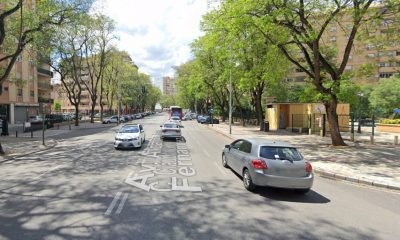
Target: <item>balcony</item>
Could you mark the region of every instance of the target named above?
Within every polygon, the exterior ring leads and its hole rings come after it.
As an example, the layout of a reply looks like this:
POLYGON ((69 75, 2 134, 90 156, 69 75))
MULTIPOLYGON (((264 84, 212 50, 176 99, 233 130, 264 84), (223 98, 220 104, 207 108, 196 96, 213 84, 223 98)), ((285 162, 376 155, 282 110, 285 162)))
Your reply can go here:
POLYGON ((50 98, 44 98, 39 96, 38 98, 38 102, 41 103, 48 103, 53 104, 54 100, 50 98))
POLYGON ((50 83, 38 82, 38 89, 45 90, 52 90, 52 85, 50 83))
POLYGON ((39 75, 50 77, 53 77, 53 72, 52 72, 49 70, 39 67, 37 67, 37 71, 39 75))

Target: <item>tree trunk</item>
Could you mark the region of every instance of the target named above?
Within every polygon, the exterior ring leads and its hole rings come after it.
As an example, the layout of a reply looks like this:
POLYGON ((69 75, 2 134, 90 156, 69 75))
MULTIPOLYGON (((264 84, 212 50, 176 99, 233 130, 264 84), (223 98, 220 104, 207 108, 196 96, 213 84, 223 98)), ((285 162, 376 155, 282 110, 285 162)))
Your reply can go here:
POLYGON ((75 126, 79 126, 79 104, 78 104, 76 105, 75 106, 75 126))
POLYGON ((97 100, 97 98, 95 97, 93 98, 92 98, 91 113, 90 119, 90 123, 94 123, 94 113, 97 100))
POLYGON ((242 122, 242 126, 245 127, 245 119, 246 121, 245 116, 245 109, 244 108, 240 108, 242 122))
POLYGON ((261 91, 258 89, 253 91, 254 100, 257 119, 257 123, 261 128, 263 121, 263 113, 261 101, 262 95, 262 91, 261 91))
POLYGON ((333 99, 331 102, 323 104, 325 105, 328 120, 331 134, 332 145, 337 146, 346 146, 346 145, 340 133, 338 118, 337 111, 336 113, 337 105, 338 103, 336 99, 333 99))

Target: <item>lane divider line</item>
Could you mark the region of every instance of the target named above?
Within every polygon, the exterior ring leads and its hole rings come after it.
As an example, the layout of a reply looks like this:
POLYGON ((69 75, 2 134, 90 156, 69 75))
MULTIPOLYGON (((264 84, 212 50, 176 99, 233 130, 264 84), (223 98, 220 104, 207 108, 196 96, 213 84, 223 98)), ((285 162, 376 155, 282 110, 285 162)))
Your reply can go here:
POLYGON ((105 215, 111 215, 112 211, 114 208, 116 204, 122 193, 123 192, 117 192, 117 193, 114 198, 110 205, 109 206, 105 213, 105 215))
POLYGON ((127 200, 128 194, 129 193, 125 193, 122 200, 121 201, 116 212, 117 216, 118 215, 120 214, 122 210, 126 200, 127 200))
POLYGON ((59 168, 63 166, 62 165, 58 165, 58 166, 52 168, 39 175, 34 178, 31 179, 34 180, 35 180, 40 178, 46 174, 59 168))
POLYGON ((218 163, 214 162, 215 166, 216 165, 220 172, 221 172, 225 175, 226 175, 228 174, 224 171, 223 170, 219 165, 218 163))

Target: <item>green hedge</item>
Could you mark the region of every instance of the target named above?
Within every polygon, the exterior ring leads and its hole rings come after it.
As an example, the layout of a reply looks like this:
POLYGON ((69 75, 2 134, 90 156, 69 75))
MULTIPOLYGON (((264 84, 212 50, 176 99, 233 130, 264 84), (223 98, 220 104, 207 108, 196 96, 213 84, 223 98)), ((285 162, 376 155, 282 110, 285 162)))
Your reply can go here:
POLYGON ((400 119, 382 119, 381 122, 383 124, 400 124, 400 119))

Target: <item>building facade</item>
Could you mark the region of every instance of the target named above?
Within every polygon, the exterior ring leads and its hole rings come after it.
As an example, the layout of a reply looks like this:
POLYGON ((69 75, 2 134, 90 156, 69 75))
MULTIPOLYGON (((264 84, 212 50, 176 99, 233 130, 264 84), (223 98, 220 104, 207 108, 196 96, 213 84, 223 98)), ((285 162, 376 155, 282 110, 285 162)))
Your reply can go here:
POLYGON ((168 76, 164 76, 166 77, 163 77, 163 94, 171 96, 175 96, 177 92, 176 81, 177 80, 168 76))
MULTIPOLYGON (((13 67, 11 72, 2 86, 2 93, 0 96, 0 117, 7 120, 10 124, 23 123, 32 115, 37 115, 41 113, 39 106, 43 107, 45 110, 50 111, 52 101, 50 96, 52 88, 50 82, 53 75, 48 64, 47 65, 46 60, 39 60, 37 51, 28 47, 19 55, 13 67)), ((35 11, 35 1, 26 1, 23 7, 27 7, 33 11, 35 11)), ((8 52, 0 47, 0 57, 5 55, 8 52)), ((4 4, 0 4, 0 9, 6 6, 4 4)), ((5 67, 6 62, 0 67, 5 67)))
MULTIPOLYGON (((382 78, 389 78, 395 74, 400 72, 400 48, 399 41, 390 41, 390 34, 400 31, 400 25, 393 15, 394 14, 390 14, 382 20, 372 21, 368 26, 364 26, 359 29, 359 33, 365 36, 355 39, 354 45, 351 51, 345 71, 352 74, 352 80, 357 83, 363 84, 374 85, 382 78), (382 41, 377 40, 382 39, 382 41)), ((332 48, 336 53, 336 62, 341 63, 350 32, 353 27, 351 17, 344 15, 339 21, 329 24, 321 40, 321 46, 326 46, 332 48)), ((293 66, 287 77, 288 82, 297 83, 303 83, 308 76, 300 69, 293 66)))

